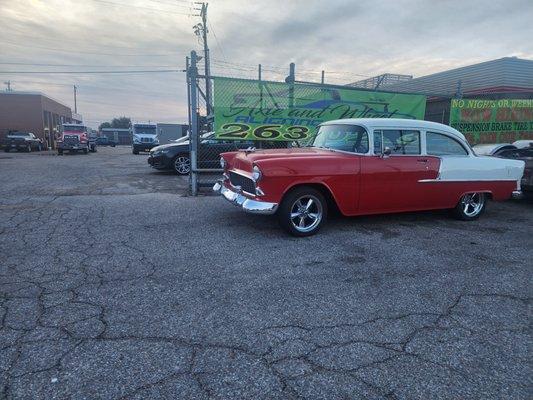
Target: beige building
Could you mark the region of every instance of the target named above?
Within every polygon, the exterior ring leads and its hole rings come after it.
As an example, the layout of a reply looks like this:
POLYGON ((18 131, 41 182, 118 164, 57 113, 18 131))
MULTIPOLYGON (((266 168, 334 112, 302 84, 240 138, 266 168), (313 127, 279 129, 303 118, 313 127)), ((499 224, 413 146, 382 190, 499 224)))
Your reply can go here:
POLYGON ((32 132, 38 137, 44 140, 51 147, 55 148, 55 137, 59 130, 60 124, 65 123, 76 122, 81 123, 81 117, 76 115, 73 119, 73 113, 69 107, 39 92, 9 91, 11 92, 0 92, 0 137, 11 131, 21 131, 32 132))

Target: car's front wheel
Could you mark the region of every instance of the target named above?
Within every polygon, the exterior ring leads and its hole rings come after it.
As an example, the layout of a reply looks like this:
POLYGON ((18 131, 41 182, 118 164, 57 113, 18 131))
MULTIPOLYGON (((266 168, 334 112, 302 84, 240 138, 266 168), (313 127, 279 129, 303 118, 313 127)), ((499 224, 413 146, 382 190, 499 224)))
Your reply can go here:
POLYGON ((191 167, 190 159, 188 155, 184 154, 178 154, 173 160, 173 167, 176 173, 180 175, 186 175, 190 173, 191 167))
POLYGON ((462 196, 460 200, 454 210, 454 214, 456 218, 467 221, 476 219, 482 214, 486 207, 487 195, 484 193, 468 193, 462 196))
POLYGON ((313 235, 318 231, 327 219, 327 203, 321 192, 311 187, 304 186, 295 189, 286 194, 281 203, 278 210, 278 219, 282 227, 291 235, 300 237, 313 235))

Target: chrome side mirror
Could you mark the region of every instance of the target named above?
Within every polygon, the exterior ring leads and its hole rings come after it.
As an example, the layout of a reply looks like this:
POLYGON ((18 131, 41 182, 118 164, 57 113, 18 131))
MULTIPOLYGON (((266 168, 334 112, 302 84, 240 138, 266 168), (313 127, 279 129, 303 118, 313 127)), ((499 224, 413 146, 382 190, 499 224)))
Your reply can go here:
POLYGON ((386 158, 390 156, 392 152, 390 148, 391 147, 386 146, 386 148, 385 146, 382 152, 381 157, 382 158, 386 158))

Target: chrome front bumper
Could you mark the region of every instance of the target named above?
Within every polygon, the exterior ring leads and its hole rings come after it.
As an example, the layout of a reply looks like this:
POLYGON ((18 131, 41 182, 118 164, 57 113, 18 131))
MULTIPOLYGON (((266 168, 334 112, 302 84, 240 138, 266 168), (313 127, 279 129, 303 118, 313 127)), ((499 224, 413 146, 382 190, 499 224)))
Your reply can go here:
POLYGON ((248 198, 243 195, 232 190, 224 186, 221 182, 217 182, 213 187, 213 191, 222 195, 223 197, 234 205, 242 207, 245 212, 256 214, 266 214, 268 215, 273 214, 276 212, 278 205, 277 203, 273 203, 254 200, 248 198))
POLYGON ((523 196, 523 194, 521 190, 516 190, 512 192, 512 196, 510 196, 514 199, 521 199, 523 196))

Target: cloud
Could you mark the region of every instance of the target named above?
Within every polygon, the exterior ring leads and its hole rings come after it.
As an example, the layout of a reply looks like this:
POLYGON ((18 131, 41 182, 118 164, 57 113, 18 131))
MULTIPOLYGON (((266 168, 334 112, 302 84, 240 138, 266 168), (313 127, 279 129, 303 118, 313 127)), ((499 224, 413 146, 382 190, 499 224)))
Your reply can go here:
MULTIPOLYGON (((533 14, 533 3, 529 0, 486 1, 374 0, 255 0, 214 0, 209 3, 210 43, 214 74, 252 78, 257 75, 256 65, 262 63, 264 78, 281 81, 287 73, 289 62, 295 62, 298 78, 308 80, 320 80, 320 70, 326 69, 326 82, 345 83, 387 72, 421 75, 510 55, 532 58, 533 52, 533 28, 529 17, 533 14)), ((199 51, 201 47, 191 28, 200 19, 186 15, 191 12, 188 1, 157 0, 0 0, 0 63, 63 64, 68 66, 20 65, 0 64, 1 71, 64 70, 85 70, 136 69, 183 68, 185 56, 193 49, 199 51)), ((186 89, 184 73, 113 75, 46 75, 2 74, 2 81, 9 79, 16 90, 41 90, 67 104, 72 104, 72 85, 77 84, 79 110, 92 127, 119 114, 141 120, 186 122, 186 89)))

